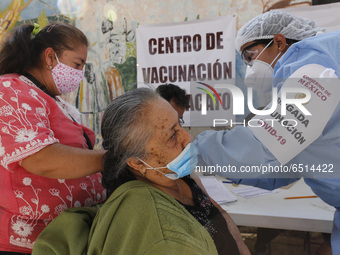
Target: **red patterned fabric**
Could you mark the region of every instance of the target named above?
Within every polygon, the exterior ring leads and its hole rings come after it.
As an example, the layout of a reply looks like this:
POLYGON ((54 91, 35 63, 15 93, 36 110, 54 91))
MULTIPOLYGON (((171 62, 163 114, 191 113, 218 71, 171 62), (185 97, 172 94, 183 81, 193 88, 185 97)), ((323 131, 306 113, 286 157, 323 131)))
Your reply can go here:
MULTIPOLYGON (((52 98, 40 90, 26 77, 14 74, 0 76, 0 195, 0 251, 31 252, 35 239, 48 223, 65 209, 71 207, 90 206, 103 201, 106 197, 106 193, 101 184, 101 173, 82 178, 70 180, 45 178, 32 174, 21 167, 19 163, 25 158, 54 143, 58 143, 81 148, 88 148, 83 132, 82 126, 72 121, 64 112, 62 107, 52 98)), ((89 129, 85 129, 94 144, 94 135, 89 129)))

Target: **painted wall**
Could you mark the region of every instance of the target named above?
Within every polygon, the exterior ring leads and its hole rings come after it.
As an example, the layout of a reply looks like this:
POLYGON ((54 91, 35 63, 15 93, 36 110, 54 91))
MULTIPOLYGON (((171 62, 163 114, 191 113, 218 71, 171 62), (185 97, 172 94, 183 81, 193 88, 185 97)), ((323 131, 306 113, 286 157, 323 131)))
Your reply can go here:
MULTIPOLYGON (((66 96, 65 99, 77 106, 83 114, 82 120, 84 124, 94 130, 96 134, 100 134, 100 119, 105 108, 112 99, 137 86, 136 81, 136 41, 135 32, 138 24, 150 24, 175 22, 227 15, 237 15, 237 28, 241 27, 246 21, 263 12, 276 8, 312 5, 311 0, 260 0, 213 0, 209 1, 197 0, 161 0, 157 1, 149 0, 0 0, 0 39, 16 25, 28 22, 38 22, 42 27, 52 21, 63 21, 73 23, 82 30, 88 36, 91 46, 89 50, 87 63, 85 67, 85 78, 79 90, 66 96)), ((241 78, 244 67, 242 62, 238 60, 237 69, 237 76, 241 78)))

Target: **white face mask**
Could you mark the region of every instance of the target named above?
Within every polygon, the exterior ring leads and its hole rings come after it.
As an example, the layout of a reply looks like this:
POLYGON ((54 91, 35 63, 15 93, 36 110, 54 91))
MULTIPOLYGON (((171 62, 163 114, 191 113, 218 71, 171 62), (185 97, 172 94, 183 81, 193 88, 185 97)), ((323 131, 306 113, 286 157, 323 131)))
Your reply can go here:
POLYGON ((251 87, 257 91, 259 93, 265 93, 270 91, 272 87, 273 75, 273 68, 268 63, 258 60, 254 60, 252 64, 252 66, 247 66, 244 83, 245 82, 246 87, 251 87))
POLYGON ((275 61, 281 54, 281 52, 277 55, 271 63, 271 64, 258 60, 259 56, 264 52, 264 50, 268 48, 272 41, 267 44, 267 45, 259 54, 256 58, 255 60, 251 61, 251 65, 247 65, 247 67, 245 77, 245 84, 247 87, 251 87, 257 91, 259 93, 266 93, 270 91, 271 91, 272 87, 273 77, 274 69, 273 71, 272 65, 275 61))

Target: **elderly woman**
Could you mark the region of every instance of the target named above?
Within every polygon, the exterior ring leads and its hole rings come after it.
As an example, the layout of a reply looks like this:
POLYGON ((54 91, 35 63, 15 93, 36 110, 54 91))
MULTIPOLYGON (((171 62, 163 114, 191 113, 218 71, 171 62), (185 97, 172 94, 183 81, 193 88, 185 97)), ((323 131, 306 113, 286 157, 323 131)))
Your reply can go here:
MULTIPOLYGON (((113 101, 104 113, 102 124, 102 133, 104 146, 108 150, 106 154, 103 176, 103 185, 108 191, 109 198, 96 214, 88 238, 87 254, 190 254, 250 254, 241 237, 236 226, 231 220, 225 211, 209 198, 196 181, 189 176, 196 162, 196 151, 194 146, 190 144, 190 135, 180 126, 177 112, 173 109, 169 103, 152 90, 146 89, 137 89, 126 93, 113 101)), ((57 218, 38 239, 33 254, 48 254, 48 245, 55 246, 50 249, 55 249, 58 245, 46 243, 48 236, 53 236, 52 232, 48 233, 49 227, 55 227, 55 234, 62 234, 60 228, 62 221, 57 218)), ((70 211, 64 213, 59 219, 66 218, 67 213, 73 216, 70 211)))

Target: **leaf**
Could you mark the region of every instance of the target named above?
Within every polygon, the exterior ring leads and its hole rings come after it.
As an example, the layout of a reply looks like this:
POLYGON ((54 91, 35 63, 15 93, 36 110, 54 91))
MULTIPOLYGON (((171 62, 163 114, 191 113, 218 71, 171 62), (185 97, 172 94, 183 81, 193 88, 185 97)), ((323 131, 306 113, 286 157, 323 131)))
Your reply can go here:
POLYGON ((49 21, 48 23, 48 19, 45 13, 45 10, 43 9, 41 14, 38 18, 38 24, 41 25, 39 26, 43 28, 44 27, 47 25, 48 25, 49 21))

